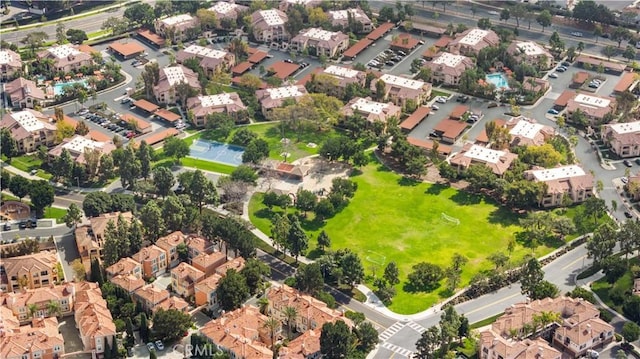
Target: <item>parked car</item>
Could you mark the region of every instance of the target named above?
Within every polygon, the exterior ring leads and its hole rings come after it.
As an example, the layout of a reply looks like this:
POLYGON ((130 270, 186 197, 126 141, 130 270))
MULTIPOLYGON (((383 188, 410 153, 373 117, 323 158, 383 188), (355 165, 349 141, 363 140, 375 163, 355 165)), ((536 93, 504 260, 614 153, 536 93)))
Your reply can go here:
POLYGON ((126 97, 121 100, 121 104, 126 104, 132 101, 132 99, 128 97, 126 97))
POLYGON ((437 96, 435 101, 442 104, 446 104, 447 100, 447 99, 441 96, 437 96))
POLYGON ((491 102, 488 104, 488 108, 493 108, 498 107, 498 104, 495 102, 491 102))
POLYGON ((284 62, 289 63, 293 63, 293 60, 289 59, 285 59, 284 62))
POLYGON ((558 78, 558 75, 555 73, 551 73, 547 76, 550 78, 558 78))
POLYGON ((623 163, 626 167, 633 167, 632 163, 628 160, 624 160, 623 163))
POLYGON ((419 41, 418 42, 419 45, 423 45, 426 43, 422 40, 421 40, 419 41))
POLYGON ((557 115, 559 114, 559 111, 556 110, 552 108, 553 109, 549 109, 547 112, 550 114, 557 115))
POLYGON ((591 88, 597 89, 600 85, 596 83, 592 83, 594 82, 590 83, 589 83, 588 87, 591 88))
POLYGON ((9 223, 5 223, 3 227, 3 230, 6 231, 10 231, 12 229, 12 225, 9 223))
POLYGON ((23 221, 19 223, 19 229, 26 229, 27 227, 27 222, 25 221, 23 221))
POLYGON ((562 66, 567 67, 571 66, 571 63, 567 61, 563 61, 561 64, 562 66))
POLYGON ((581 37, 584 35, 581 32, 575 31, 570 33, 572 34, 570 35, 577 37, 581 37))
POLYGON ((164 346, 162 342, 163 341, 158 340, 156 342, 155 340, 155 345, 157 348, 157 349, 161 351, 164 350, 164 346))
POLYGON ((624 214, 626 218, 632 218, 633 216, 630 212, 626 211, 625 210, 624 214))
POLYGON ((438 133, 434 131, 433 131, 429 133, 429 137, 435 138, 439 138, 440 137, 438 133))
POLYGON ((397 54, 401 56, 406 56, 407 54, 403 51, 398 51, 397 54))
POLYGON ((151 352, 155 351, 155 348, 153 343, 146 343, 147 349, 148 347, 149 352, 151 352))
POLYGON ((628 182, 628 178, 626 177, 621 177, 620 179, 623 184, 627 184, 628 182))
POLYGON ((394 66, 395 64, 396 63, 392 61, 389 61, 385 62, 385 65, 390 66, 394 66))
POLYGON ((635 160, 636 164, 640 165, 640 158, 638 158, 635 160))
POLYGON ((434 104, 435 105, 432 105, 431 109, 432 107, 432 109, 437 111, 438 109, 439 111, 439 106, 438 106, 434 104))
POLYGON ((566 71, 567 69, 563 67, 558 67, 556 70, 556 72, 558 72, 562 73, 566 71))

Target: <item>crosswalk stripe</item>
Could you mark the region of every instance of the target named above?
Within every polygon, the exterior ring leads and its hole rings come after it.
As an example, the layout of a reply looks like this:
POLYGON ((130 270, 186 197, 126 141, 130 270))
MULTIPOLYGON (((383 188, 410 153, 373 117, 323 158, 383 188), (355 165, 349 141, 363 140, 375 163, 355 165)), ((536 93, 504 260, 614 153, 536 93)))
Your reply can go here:
POLYGON ((406 325, 406 323, 398 322, 397 322, 380 334, 379 337, 381 341, 385 341, 391 337, 406 325))
POLYGON ((426 332, 426 328, 415 322, 411 321, 407 323, 408 324, 406 325, 415 330, 420 334, 422 334, 425 330, 426 332))
POLYGON ((396 353, 411 359, 413 353, 409 350, 390 343, 386 342, 382 344, 382 348, 383 347, 396 353))

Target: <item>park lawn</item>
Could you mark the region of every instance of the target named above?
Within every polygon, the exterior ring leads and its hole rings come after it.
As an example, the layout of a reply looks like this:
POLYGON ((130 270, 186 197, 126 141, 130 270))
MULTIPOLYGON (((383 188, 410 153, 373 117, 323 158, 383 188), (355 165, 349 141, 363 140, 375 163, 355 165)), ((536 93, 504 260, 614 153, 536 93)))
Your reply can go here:
MULTIPOLYGON (((310 253, 314 253, 317 235, 322 228, 330 235, 333 249, 351 248, 360 255, 369 277, 376 265, 378 275, 382 271, 374 261, 396 262, 399 266, 401 281, 396 287, 397 293, 389 309, 398 313, 407 314, 417 313, 440 301, 446 295, 443 280, 441 287, 431 292, 409 293, 402 288, 414 264, 425 261, 447 267, 454 253, 459 253, 469 258, 469 263, 464 267, 459 287, 466 286, 473 275, 492 266, 486 257, 497 251, 506 251, 507 244, 521 229, 518 224, 518 216, 484 197, 474 195, 448 187, 424 183, 413 183, 385 169, 378 162, 362 168, 362 173, 351 178, 359 185, 355 196, 346 208, 323 224, 312 221, 304 221, 303 226, 310 236, 310 253), (442 219, 442 212, 461 221, 458 226, 442 219)), ((269 212, 261 203, 261 194, 252 198, 249 209, 252 223, 266 233, 270 233, 269 212)), ((532 249, 518 244, 512 256, 512 261, 519 261, 527 254, 532 253, 532 249)), ((541 245, 534 250, 536 257, 550 252, 552 248, 541 245)))
MULTIPOLYGON (((609 215, 605 213, 596 222, 591 218, 586 219, 582 222, 584 226, 581 231, 578 227, 578 232, 566 236, 566 240, 569 241, 574 239, 584 234, 593 232, 597 227, 606 222, 608 222, 615 225, 615 224, 609 215)), ((578 204, 565 209, 555 209, 556 213, 560 213, 569 218, 576 224, 576 216, 579 220, 584 210, 584 204, 578 204)))
POLYGON ((640 258, 637 257, 629 259, 631 263, 624 275, 618 279, 615 283, 611 284, 607 282, 606 277, 600 279, 592 284, 591 289, 605 304, 619 313, 622 313, 622 304, 618 305, 613 302, 609 296, 610 292, 616 288, 624 293, 631 293, 634 281, 634 277, 630 269, 633 265, 640 265, 640 258))
POLYGON ((234 166, 228 165, 220 163, 208 161, 203 160, 190 157, 181 159, 181 166, 208 171, 221 173, 226 174, 230 174, 237 168, 234 166))
POLYGON ((68 210, 60 208, 54 207, 49 207, 45 210, 44 214, 44 218, 56 219, 56 223, 64 223, 63 218, 66 214, 68 210))
POLYGON ((30 172, 30 171, 35 169, 39 170, 43 162, 34 155, 22 155, 24 156, 12 157, 10 164, 14 167, 18 169, 26 172, 30 172))

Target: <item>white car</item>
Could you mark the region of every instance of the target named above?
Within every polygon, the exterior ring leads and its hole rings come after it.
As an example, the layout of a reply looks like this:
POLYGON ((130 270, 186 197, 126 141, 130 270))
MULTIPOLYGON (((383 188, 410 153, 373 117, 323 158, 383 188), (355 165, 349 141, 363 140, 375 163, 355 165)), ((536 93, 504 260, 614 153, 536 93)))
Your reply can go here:
POLYGON ((547 76, 550 78, 558 78, 558 75, 555 73, 551 73, 547 76))
POLYGON ((439 97, 441 96, 437 97, 435 101, 442 104, 444 104, 448 101, 443 97, 439 97))
POLYGON ((578 31, 574 32, 571 32, 571 35, 577 37, 581 37, 584 35, 580 32, 576 32, 578 31))
POLYGON ((439 107, 438 106, 434 104, 433 106, 432 104, 432 109, 437 111, 438 109, 439 111, 439 107))
POLYGON ((500 15, 500 13, 496 11, 488 11, 488 14, 493 15, 500 15))
POLYGON ((623 184, 627 184, 628 182, 628 178, 626 177, 621 177, 621 181, 623 184))

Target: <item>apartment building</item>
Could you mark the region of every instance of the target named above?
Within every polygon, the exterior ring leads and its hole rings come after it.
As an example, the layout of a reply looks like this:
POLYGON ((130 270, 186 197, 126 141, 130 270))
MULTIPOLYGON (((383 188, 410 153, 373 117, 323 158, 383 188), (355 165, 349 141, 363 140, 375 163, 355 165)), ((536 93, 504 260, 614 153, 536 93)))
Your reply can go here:
POLYGON ((64 339, 58 328, 59 324, 57 318, 53 317, 45 318, 34 318, 30 325, 21 326, 12 319, 11 312, 0 311, 3 329, 0 333, 0 358, 13 359, 57 359, 65 355, 64 344, 64 339))
POLYGON ((154 313, 161 309, 166 311, 169 310, 176 310, 184 313, 188 313, 188 309, 189 305, 183 298, 172 296, 167 299, 161 302, 152 309, 154 313))
POLYGON ((157 101, 162 104, 174 104, 180 97, 176 92, 176 87, 178 84, 185 83, 200 94, 201 86, 198 80, 198 76, 191 70, 181 65, 179 65, 166 67, 160 70, 159 80, 153 89, 154 96, 157 101))
POLYGON ((579 110, 586 119, 586 125, 594 126, 603 122, 606 116, 616 113, 617 103, 614 98, 583 94, 568 90, 562 93, 555 101, 555 107, 561 109, 566 109, 565 117, 569 123, 575 121, 574 114, 579 110))
POLYGON ((60 156, 65 149, 74 161, 80 164, 86 164, 85 152, 90 151, 97 151, 102 156, 110 153, 117 148, 112 141, 104 142, 94 141, 88 134, 84 136, 76 134, 73 137, 64 139, 62 142, 49 150, 48 155, 51 161, 60 156))
POLYGON ((553 55, 542 45, 531 41, 513 41, 507 49, 507 52, 522 63, 527 63, 532 65, 541 70, 547 70, 554 66, 555 63, 553 55))
POLYGON ((168 257, 164 250, 156 245, 152 245, 142 249, 131 257, 132 259, 139 263, 141 263, 143 276, 145 278, 154 278, 166 272, 168 263, 167 261, 168 257))
POLYGON ((233 116, 238 113, 247 110, 247 108, 242 101, 240 97, 237 93, 234 92, 230 93, 223 93, 214 95, 200 96, 189 98, 187 101, 187 108, 193 115, 192 122, 195 127, 205 127, 207 120, 207 116, 216 113, 225 113, 233 116))
POLYGON ((288 33, 285 26, 288 20, 288 16, 283 11, 276 9, 270 9, 268 10, 259 10, 254 12, 251 16, 251 28, 253 31, 254 38, 259 42, 278 42, 288 40, 290 35, 288 33))
POLYGON ((207 10, 214 12, 217 20, 221 21, 224 19, 235 21, 237 21, 238 15, 243 13, 249 10, 248 7, 237 4, 231 2, 219 1, 207 10))
POLYGON ((300 33, 291 39, 290 46, 290 50, 302 52, 306 50, 311 56, 324 56, 331 58, 338 56, 349 47, 349 36, 341 32, 335 32, 329 31, 319 28, 309 28, 300 31, 300 33))
POLYGON ((343 96, 348 85, 352 84, 356 84, 364 88, 366 81, 367 74, 365 72, 335 65, 330 65, 317 74, 312 74, 310 78, 314 85, 313 92, 322 93, 326 93, 333 96, 339 97, 343 96))
POLYGON ((129 257, 124 257, 114 264, 110 266, 105 269, 107 276, 109 279, 119 275, 132 275, 138 278, 142 278, 142 267, 140 263, 134 260, 129 257))
POLYGON ((477 55, 483 48, 491 46, 496 46, 500 44, 500 38, 494 31, 475 28, 466 30, 449 43, 447 47, 449 52, 455 54, 461 54, 467 56, 477 55))
POLYGON ((512 163, 517 157, 517 155, 508 151, 496 150, 468 143, 463 146, 462 150, 453 156, 450 160, 451 165, 456 167, 460 170, 465 170, 473 164, 482 164, 490 168, 494 174, 501 176, 508 170, 512 163))
POLYGON ((308 330, 320 330, 325 323, 341 320, 352 328, 353 324, 350 319, 346 318, 342 312, 328 307, 325 303, 314 298, 308 295, 302 294, 295 289, 285 285, 280 286, 272 286, 267 292, 266 297, 269 303, 267 309, 270 316, 285 322, 287 317, 284 314, 285 308, 290 307, 296 308, 298 315, 296 319, 295 327, 297 332, 304 332, 308 330))
POLYGON ((593 196, 594 182, 594 177, 578 165, 568 165, 555 168, 546 169, 544 168, 525 171, 524 175, 527 180, 538 182, 542 182, 546 184, 546 193, 539 203, 540 207, 554 207, 563 205, 563 200, 567 195, 573 203, 580 203, 593 196))
POLYGON ((228 270, 232 269, 236 271, 236 272, 240 272, 245 266, 246 262, 244 258, 242 257, 237 257, 230 260, 216 268, 216 274, 217 274, 224 277, 226 274, 228 270))
POLYGON ((545 144, 547 140, 551 139, 556 135, 555 131, 552 127, 540 124, 533 119, 527 118, 523 116, 513 117, 506 122, 505 122, 504 126, 509 129, 509 133, 511 136, 511 146, 539 146, 545 144))
POLYGON ((609 124, 604 125, 601 132, 603 141, 607 143, 610 148, 614 153, 623 158, 640 156, 640 121, 635 121, 633 122, 609 124))
POLYGON ((29 321, 35 318, 42 318, 68 315, 72 313, 74 304, 75 290, 72 284, 64 285, 57 285, 51 284, 47 286, 33 289, 26 289, 16 292, 0 293, 0 305, 8 309, 17 320, 22 323, 29 321), (51 303, 56 303, 60 312, 52 312, 52 307, 51 303))
POLYGON ((284 86, 276 88, 269 88, 256 91, 256 96, 261 105, 263 115, 268 118, 271 112, 274 108, 283 107, 287 100, 296 101, 308 94, 308 93, 305 87, 301 85, 293 85, 289 86, 284 86))
POLYGON ((6 277, 6 283, 3 276, 2 290, 9 292, 16 292, 21 289, 49 288, 53 284, 57 283, 60 279, 58 271, 58 258, 55 252, 45 251, 36 253, 3 259, 0 265, 6 277))
POLYGON ((350 100, 341 110, 341 114, 346 117, 350 117, 355 115, 359 115, 366 119, 370 123, 381 122, 386 124, 389 119, 393 117, 399 119, 403 110, 391 102, 385 103, 376 102, 368 98, 361 98, 357 97, 350 100))
POLYGON ((550 359, 562 359, 562 353, 549 345, 549 343, 542 339, 526 339, 518 341, 509 340, 500 336, 496 336, 489 331, 481 332, 480 339, 480 348, 479 359, 491 359, 495 358, 514 359, 541 358, 550 359))
POLYGON ((28 80, 22 77, 19 77, 14 80, 6 84, 4 88, 4 95, 10 102, 12 108, 17 109, 23 109, 28 108, 32 109, 37 106, 41 106, 45 103, 46 97, 43 90, 39 87, 38 87, 34 81, 28 80))
POLYGON ((207 277, 199 282, 195 284, 194 288, 195 296, 195 300, 196 306, 206 305, 209 310, 215 310, 218 308, 217 295, 217 289, 220 281, 223 277, 215 273, 207 277))
POLYGON ((189 235, 185 242, 187 246, 189 253, 189 259, 192 259, 203 253, 211 253, 215 250, 215 245, 210 241, 202 236, 194 235, 189 235))
MULTIPOLYGON (((269 349, 271 342, 271 336, 268 329, 265 326, 268 317, 262 314, 257 307, 248 305, 224 314, 220 317, 209 322, 200 329, 200 333, 209 340, 221 350, 228 353, 235 358, 268 359, 273 358, 273 352, 269 349)), ((279 338, 281 329, 276 334, 279 338)))
POLYGON ((310 10, 310 9, 315 7, 319 7, 322 2, 322 0, 281 0, 279 6, 280 10, 285 12, 289 10, 292 6, 298 5, 302 6, 310 10))
POLYGON ((320 343, 321 330, 308 330, 289 342, 286 347, 281 347, 279 352, 282 358, 305 358, 314 359, 322 357, 320 343))
POLYGON ((162 19, 157 19, 154 24, 155 32, 160 35, 166 38, 171 38, 172 41, 184 41, 188 39, 188 34, 190 29, 195 29, 199 24, 198 19, 188 14, 182 14, 162 19))
POLYGON ((62 72, 66 73, 75 72, 84 66, 90 66, 93 62, 91 53, 82 51, 83 47, 76 46, 68 44, 49 47, 48 49, 37 54, 38 60, 48 59, 52 59, 52 69, 56 72, 62 72))
POLYGON ((21 73, 22 69, 22 63, 21 58, 19 54, 9 49, 0 49, 0 77, 2 80, 6 80, 14 78, 17 74, 21 73))
POLYGON ((468 69, 474 68, 475 64, 471 58, 461 55, 455 55, 447 52, 443 52, 435 56, 431 61, 427 62, 424 66, 431 70, 431 78, 432 82, 436 82, 451 86, 458 86, 461 75, 468 69))
MULTIPOLYGON (((557 352, 563 353, 561 358, 580 358, 590 350, 604 346, 613 340, 614 330, 612 326, 599 318, 600 313, 597 307, 581 298, 577 299, 562 296, 529 302, 515 304, 505 310, 504 314, 492 324, 491 328, 481 333, 480 358, 493 358, 492 353, 504 352, 505 345, 500 343, 507 341, 513 342, 508 347, 542 345, 528 342, 523 338, 529 336, 528 328, 534 322, 535 318, 545 312, 557 313, 560 321, 547 323, 537 328, 539 332, 551 332, 552 345, 557 352)), ((555 352, 543 346, 544 351, 552 358, 560 357, 555 352)), ((505 356, 503 358, 525 358, 525 356, 505 356)))
POLYGON ((185 244, 186 235, 180 231, 175 231, 170 234, 163 237, 158 238, 155 245, 161 248, 165 251, 168 263, 168 267, 172 268, 176 266, 180 263, 180 260, 178 252, 178 248, 181 244, 185 244))
POLYGON ((171 270, 171 280, 172 290, 174 291, 183 297, 193 296, 195 294, 194 289, 195 284, 204 278, 206 273, 188 264, 183 262, 171 270))
POLYGON ((119 274, 109 279, 111 280, 109 281, 116 286, 120 287, 122 289, 130 295, 131 295, 137 290, 143 287, 146 283, 142 278, 137 276, 133 274, 119 274))
POLYGON ((0 122, 0 127, 5 128, 9 130, 12 138, 16 140, 19 153, 33 152, 40 146, 50 147, 54 144, 57 130, 55 125, 49 122, 49 118, 36 110, 26 109, 22 111, 4 114, 0 122))
POLYGON ((387 101, 392 101, 395 105, 403 107, 409 99, 410 100, 414 101, 416 105, 421 105, 427 101, 431 94, 432 87, 430 83, 426 83, 422 81, 410 79, 398 76, 388 74, 384 74, 376 81, 372 81, 370 87, 371 91, 375 93, 377 90, 377 86, 378 80, 385 84, 384 89, 385 92, 383 98, 387 101))
POLYGON ((216 269, 222 265, 227 262, 227 258, 225 254, 217 251, 212 253, 202 253, 191 259, 191 264, 197 269, 205 273, 206 277, 213 275, 216 271, 216 269))
POLYGON ((133 295, 133 299, 140 303, 147 310, 154 310, 155 307, 165 300, 169 299, 170 294, 167 290, 158 288, 151 284, 148 284, 139 289, 135 291, 133 295))
POLYGON ((192 44, 176 53, 175 57, 178 64, 183 64, 186 60, 196 58, 199 62, 200 66, 208 76, 212 76, 217 73, 226 71, 235 66, 236 62, 235 55, 229 52, 210 48, 192 44))
POLYGON ((101 259, 103 254, 102 252, 104 244, 105 232, 109 221, 113 221, 114 225, 117 227, 120 216, 129 223, 130 223, 134 220, 132 212, 113 212, 111 213, 106 213, 89 219, 89 224, 85 225, 77 226, 75 230, 75 236, 77 248, 83 262, 90 262, 91 258, 96 258, 101 259))
POLYGON ((354 9, 338 10, 331 10, 327 12, 329 20, 334 28, 348 29, 351 21, 358 24, 356 28, 358 33, 370 33, 373 29, 373 24, 371 20, 362 9, 358 8, 352 8, 354 9))
POLYGON ((111 346, 116 344, 112 342, 116 334, 116 329, 110 312, 107 306, 106 300, 102 298, 102 294, 100 289, 96 283, 82 282, 76 284, 76 304, 74 310, 74 314, 76 325, 80 333, 80 338, 83 344, 84 351, 91 351, 100 356, 104 351, 107 343, 111 346))

